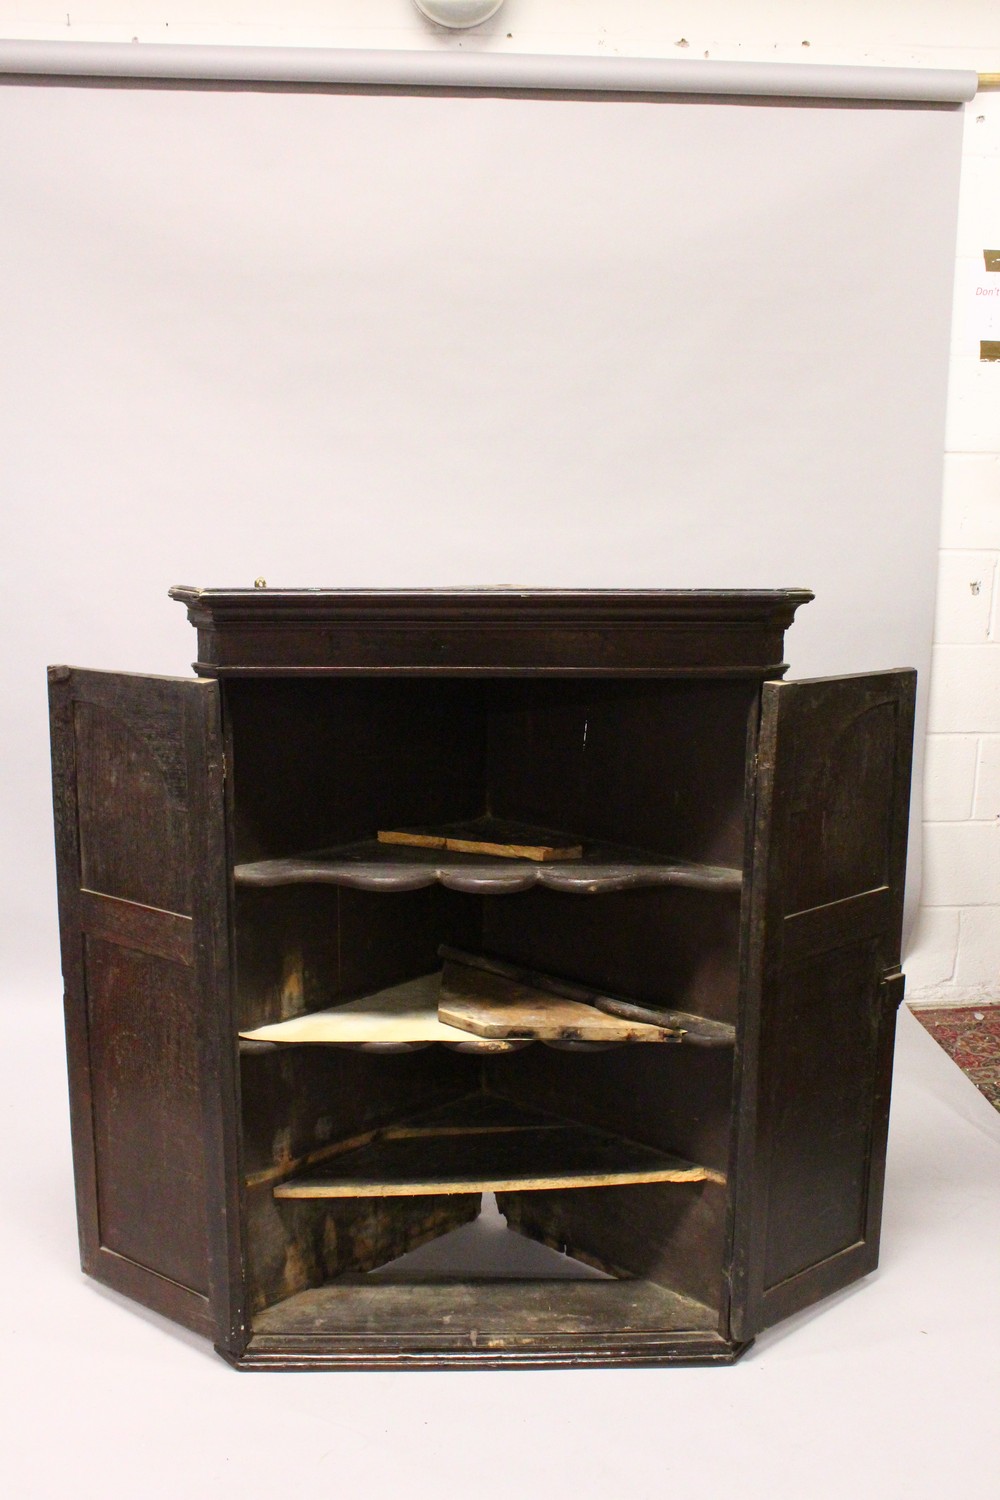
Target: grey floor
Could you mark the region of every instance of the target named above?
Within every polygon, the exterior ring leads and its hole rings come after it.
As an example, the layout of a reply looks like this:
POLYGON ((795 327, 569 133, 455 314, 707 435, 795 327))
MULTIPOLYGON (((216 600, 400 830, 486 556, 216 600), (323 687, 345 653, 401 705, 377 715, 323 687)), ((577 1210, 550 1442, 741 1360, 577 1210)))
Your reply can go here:
POLYGON ((0 1097, 5 1149, 0 1160, 0 1273, 4 1290, 0 1387, 0 1487, 15 1500, 72 1494, 75 1500, 346 1494, 357 1500, 451 1496, 700 1497, 767 1495, 772 1500, 938 1500, 1000 1493, 1000 1116, 905 1010, 901 1012, 881 1269, 859 1286, 771 1331, 733 1369, 401 1374, 236 1374, 200 1341, 83 1280, 77 1268, 58 996, 7 1005, 0 1097))

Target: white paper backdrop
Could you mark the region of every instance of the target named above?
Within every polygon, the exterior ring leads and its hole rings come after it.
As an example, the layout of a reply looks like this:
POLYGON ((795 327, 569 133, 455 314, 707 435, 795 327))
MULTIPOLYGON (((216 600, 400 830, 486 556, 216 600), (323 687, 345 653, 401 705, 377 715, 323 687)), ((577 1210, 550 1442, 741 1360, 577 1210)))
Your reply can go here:
POLYGON ((164 592, 169 584, 383 586, 508 583, 543 586, 812 587, 816 593, 786 642, 793 676, 915 664, 926 676, 932 621, 961 118, 958 108, 858 104, 233 91, 8 84, 0 88, 0 470, 7 509, 7 621, 11 639, 8 846, 19 851, 7 905, 21 963, 55 970, 43 684, 45 661, 156 672, 187 672, 195 636, 164 592))

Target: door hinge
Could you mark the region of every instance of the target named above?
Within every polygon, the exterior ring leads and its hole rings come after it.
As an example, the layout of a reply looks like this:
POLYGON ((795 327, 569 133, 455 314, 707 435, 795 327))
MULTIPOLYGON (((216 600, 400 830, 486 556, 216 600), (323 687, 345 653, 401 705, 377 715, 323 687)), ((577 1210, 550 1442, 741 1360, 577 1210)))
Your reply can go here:
POLYGON ((905 991, 905 976, 897 967, 884 973, 881 986, 886 1005, 894 1009, 898 1008, 903 998, 905 991))

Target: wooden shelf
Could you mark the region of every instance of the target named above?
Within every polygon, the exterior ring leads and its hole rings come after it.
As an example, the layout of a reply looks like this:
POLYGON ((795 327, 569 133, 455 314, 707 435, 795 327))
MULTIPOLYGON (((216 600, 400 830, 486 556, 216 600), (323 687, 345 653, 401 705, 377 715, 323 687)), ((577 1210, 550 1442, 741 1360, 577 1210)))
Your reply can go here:
POLYGON ((393 1281, 377 1275, 358 1278, 347 1274, 329 1284, 298 1293, 256 1314, 253 1327, 259 1341, 288 1335, 312 1344, 325 1336, 375 1335, 399 1340, 402 1329, 407 1336, 450 1340, 468 1350, 471 1336, 482 1341, 512 1336, 530 1340, 545 1331, 564 1338, 613 1334, 624 1328, 646 1338, 674 1330, 711 1335, 719 1322, 718 1312, 693 1299, 640 1279, 580 1281, 557 1279, 481 1281, 449 1278, 393 1281))
MULTIPOLYGON (((296 857, 268 859, 236 865, 234 875, 238 887, 273 887, 295 884, 326 884, 376 892, 407 892, 439 883, 449 889, 470 894, 493 895, 522 892, 537 886, 560 892, 598 894, 654 886, 681 886, 706 890, 739 891, 742 881, 740 869, 672 858, 610 845, 583 842, 581 857, 546 860, 460 852, 444 848, 417 847, 373 839, 296 857)), ((549 830, 489 820, 493 842, 501 841, 504 828, 510 831, 509 845, 547 845, 554 837, 549 830)))
MULTIPOLYGON (((466 1049, 475 1047, 479 1039, 467 1031, 439 1020, 438 1013, 441 973, 434 973, 377 991, 346 1003, 240 1033, 241 1039, 254 1043, 342 1045, 405 1048, 439 1042, 466 1049)), ((485 1051, 508 1050, 487 1044, 481 1048, 485 1051)))
POLYGON ((708 1046, 733 1045, 734 1028, 700 1016, 666 1011, 657 1025, 607 1013, 573 998, 455 962, 446 962, 443 970, 392 986, 346 1003, 239 1033, 246 1043, 343 1045, 406 1049, 438 1042, 466 1051, 501 1052, 535 1040, 554 1044, 689 1043, 708 1046))
POLYGON ((653 1148, 624 1141, 612 1134, 527 1110, 490 1096, 477 1095, 375 1133, 371 1140, 325 1162, 321 1170, 277 1184, 273 1194, 280 1199, 383 1197, 602 1187, 631 1184, 701 1182, 718 1174, 653 1148))

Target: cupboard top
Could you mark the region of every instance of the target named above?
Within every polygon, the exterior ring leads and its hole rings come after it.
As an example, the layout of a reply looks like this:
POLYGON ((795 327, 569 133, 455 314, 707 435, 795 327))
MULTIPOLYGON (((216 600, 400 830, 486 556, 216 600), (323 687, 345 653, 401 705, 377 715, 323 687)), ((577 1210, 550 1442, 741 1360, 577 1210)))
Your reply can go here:
POLYGON ((814 598, 810 591, 440 589, 436 590, 204 589, 178 586, 169 595, 187 605, 189 618, 198 630, 197 672, 202 675, 339 674, 384 670, 428 674, 516 674, 780 676, 783 671, 783 635, 800 605, 814 598))

